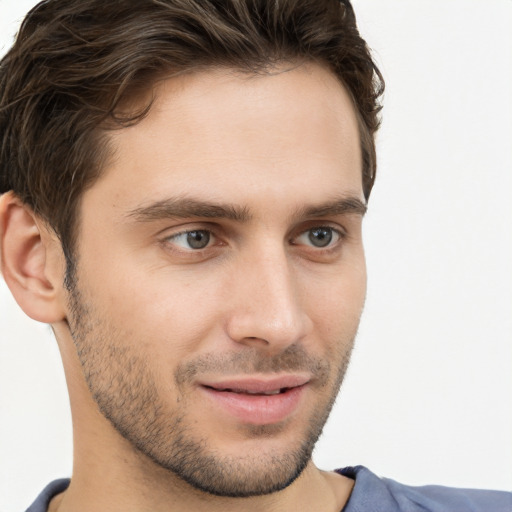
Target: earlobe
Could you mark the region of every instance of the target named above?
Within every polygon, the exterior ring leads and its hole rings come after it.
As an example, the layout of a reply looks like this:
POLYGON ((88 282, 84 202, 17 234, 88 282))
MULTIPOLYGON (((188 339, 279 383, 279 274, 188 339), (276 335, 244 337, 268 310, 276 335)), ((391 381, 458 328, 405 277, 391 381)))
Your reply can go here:
POLYGON ((38 321, 46 323, 55 323, 64 319, 65 315, 63 303, 61 264, 57 255, 57 250, 60 246, 56 238, 51 236, 30 208, 22 203, 13 193, 9 192, 0 197, 0 266, 1 272, 16 301, 28 316, 38 321))

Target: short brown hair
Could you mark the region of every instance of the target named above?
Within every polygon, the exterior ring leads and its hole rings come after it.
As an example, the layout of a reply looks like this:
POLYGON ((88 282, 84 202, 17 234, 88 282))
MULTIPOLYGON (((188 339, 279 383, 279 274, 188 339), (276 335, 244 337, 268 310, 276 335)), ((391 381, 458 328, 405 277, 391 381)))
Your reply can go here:
POLYGON ((363 161, 362 177, 364 194, 368 199, 375 179, 376 163, 374 136, 379 124, 379 99, 384 87, 382 77, 357 29, 354 12, 349 0, 116 0, 45 0, 29 12, 22 25, 13 46, 0 63, 0 193, 12 191, 50 225, 60 238, 68 264, 72 261, 79 198, 99 175, 108 152, 105 144, 104 127, 120 127, 136 122, 146 114, 150 107, 128 115, 121 115, 119 106, 137 90, 150 88, 157 76, 192 71, 211 66, 226 66, 252 73, 263 73, 282 62, 304 60, 319 62, 331 69, 346 87, 353 100, 359 120, 363 161))

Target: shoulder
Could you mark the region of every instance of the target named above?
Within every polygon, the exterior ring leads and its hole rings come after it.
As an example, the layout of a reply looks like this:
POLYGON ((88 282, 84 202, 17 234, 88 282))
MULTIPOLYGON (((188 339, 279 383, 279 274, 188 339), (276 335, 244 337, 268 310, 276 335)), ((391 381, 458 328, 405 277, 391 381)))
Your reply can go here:
POLYGON ((52 482, 41 492, 35 501, 25 512, 46 512, 49 504, 53 497, 67 489, 69 485, 70 479, 60 479, 52 482))
POLYGON ((391 512, 512 512, 512 492, 453 488, 434 485, 423 486, 419 487, 404 485, 390 479, 380 478, 363 466, 356 466, 338 470, 339 473, 355 480, 355 484, 350 499, 342 512, 378 512, 382 511, 391 512))

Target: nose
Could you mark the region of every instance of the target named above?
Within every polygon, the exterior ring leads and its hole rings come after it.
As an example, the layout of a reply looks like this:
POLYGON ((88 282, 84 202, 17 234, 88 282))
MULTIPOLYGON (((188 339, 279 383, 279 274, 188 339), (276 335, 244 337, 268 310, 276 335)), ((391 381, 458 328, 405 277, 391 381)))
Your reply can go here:
POLYGON ((301 290, 297 272, 291 264, 284 249, 278 250, 263 250, 244 259, 232 277, 232 299, 227 328, 228 335, 235 342, 277 353, 283 350, 288 346, 300 341, 312 331, 312 322, 306 310, 304 294, 301 290))

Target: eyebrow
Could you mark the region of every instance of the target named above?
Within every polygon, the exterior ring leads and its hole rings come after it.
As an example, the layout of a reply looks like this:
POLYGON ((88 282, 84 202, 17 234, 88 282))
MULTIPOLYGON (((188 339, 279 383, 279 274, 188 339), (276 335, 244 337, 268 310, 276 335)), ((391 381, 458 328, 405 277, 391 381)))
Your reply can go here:
POLYGON ((247 208, 237 205, 207 202, 189 198, 168 198, 148 205, 136 208, 126 215, 133 218, 139 222, 147 222, 169 218, 177 219, 196 218, 203 218, 226 219, 241 222, 249 221, 251 217, 247 208))
POLYGON ((317 218, 327 216, 334 216, 348 214, 354 214, 364 216, 367 210, 367 204, 357 197, 346 196, 348 197, 342 197, 323 204, 303 207, 296 212, 296 217, 310 217, 317 218))
MULTIPOLYGON (((128 212, 126 216, 134 219, 138 222, 148 222, 165 219, 184 219, 193 218, 226 219, 241 222, 248 222, 252 217, 248 208, 243 206, 210 202, 189 198, 169 198, 144 206, 138 207, 128 212)), ((367 210, 366 204, 357 197, 344 197, 317 205, 299 207, 294 214, 294 218, 317 218, 327 216, 350 214, 357 214, 363 216, 367 210)))

